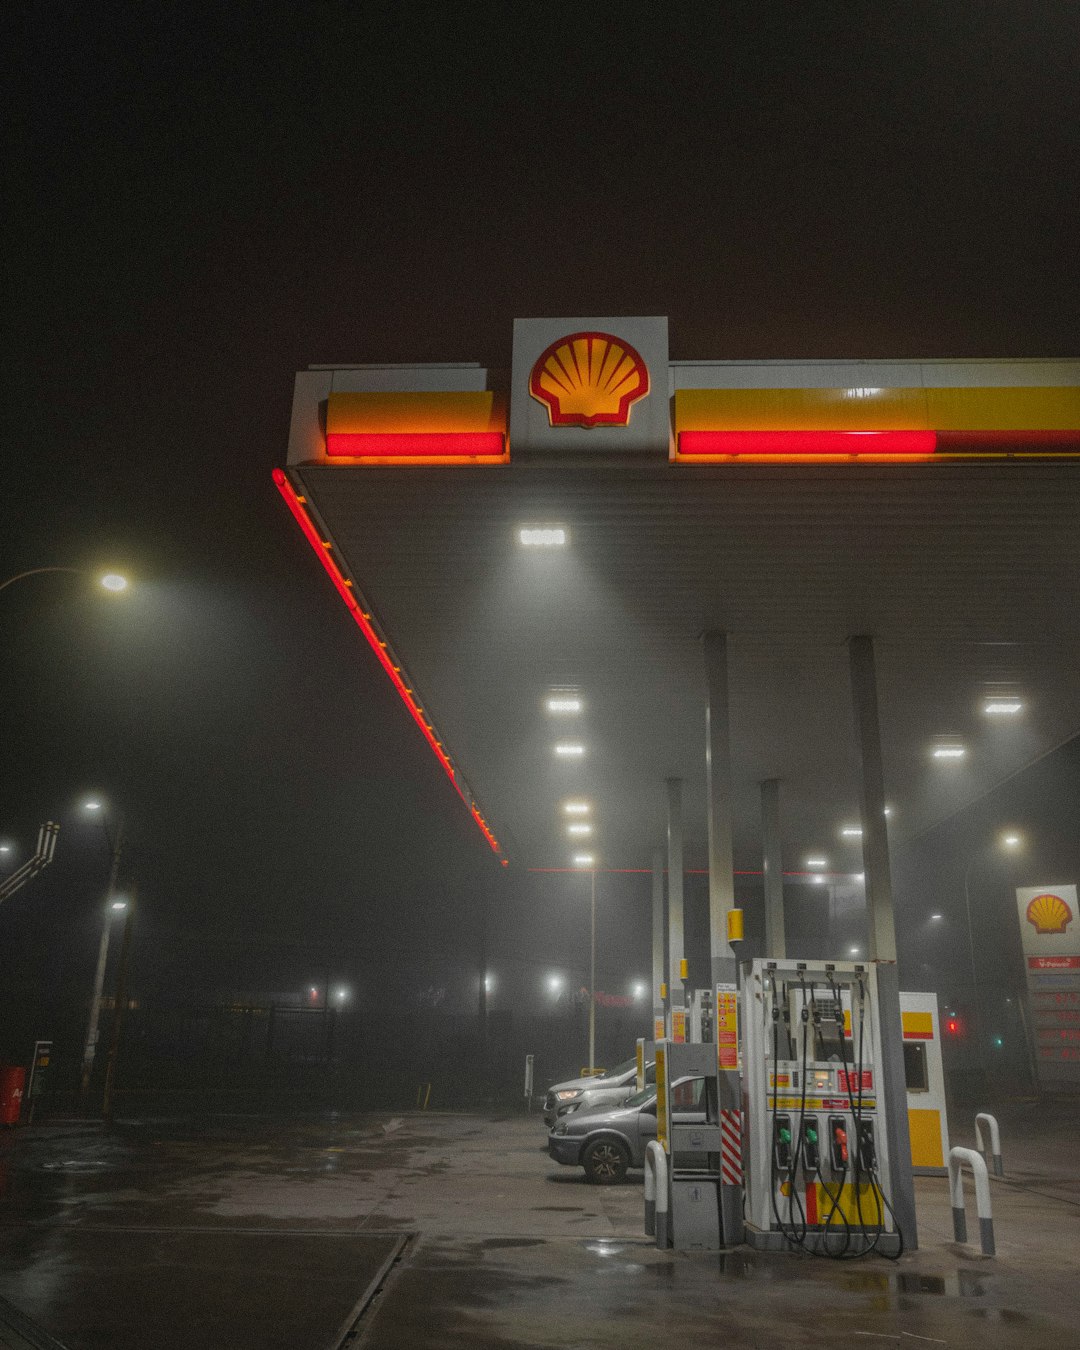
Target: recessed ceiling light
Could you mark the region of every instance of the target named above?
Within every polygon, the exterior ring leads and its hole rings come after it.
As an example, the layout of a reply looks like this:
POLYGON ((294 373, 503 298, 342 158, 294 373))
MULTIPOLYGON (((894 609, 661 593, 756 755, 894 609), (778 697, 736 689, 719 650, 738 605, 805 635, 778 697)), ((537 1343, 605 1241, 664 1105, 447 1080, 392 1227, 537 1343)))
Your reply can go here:
POLYGON ((933 921, 940 921, 943 917, 942 913, 937 912, 930 914, 930 919, 933 921))
POLYGON ((567 826, 568 834, 572 836, 587 836, 592 834, 593 828, 592 824, 582 823, 573 823, 567 826))
POLYGON ((989 715, 1012 715, 1022 711, 1023 705, 1021 701, 1014 699, 990 699, 984 705, 983 712, 989 715))
POLYGON ((1002 841, 1003 845, 1010 848, 1014 848, 1019 846, 1021 842, 1021 836, 1011 833, 1003 836, 1002 841))
POLYGON ((557 743, 554 748, 556 755, 563 757, 578 757, 584 755, 584 745, 577 743, 557 743))
POLYGON ((933 749, 932 754, 934 758, 943 760, 948 759, 959 759, 964 757, 966 753, 966 747, 959 745, 954 744, 950 745, 938 745, 933 749))
POLYGON ((827 859, 823 857, 810 857, 805 860, 805 865, 809 868, 823 868, 827 866, 827 859))
POLYGON ((857 946, 851 946, 849 949, 849 954, 852 956, 858 956, 860 953, 860 948, 857 946))
POLYGON ((568 533, 564 526, 534 526, 522 527, 519 531, 519 539, 521 544, 526 547, 543 548, 555 548, 564 547, 568 540, 568 533))
POLYGON ((595 861, 594 855, 585 853, 581 853, 573 855, 572 861, 575 866, 582 867, 589 867, 593 865, 595 861))
POLYGON ((814 884, 824 884, 825 878, 819 874, 814 874, 811 879, 814 884))
POLYGON ((893 807, 887 804, 884 808, 883 813, 885 817, 890 817, 893 813, 893 807))
POLYGON ((582 701, 580 697, 569 695, 554 695, 547 698, 545 704, 547 711, 554 714, 568 714, 582 712, 582 701))
POLYGON ((564 812, 569 815, 587 815, 591 809, 589 802, 578 800, 564 802, 563 807, 564 812))
POLYGON ((860 872, 854 875, 854 879, 859 882, 865 882, 865 872, 860 872))
POLYGON ((841 829, 840 833, 842 837, 851 838, 857 838, 862 836, 863 832, 862 827, 846 826, 841 829))

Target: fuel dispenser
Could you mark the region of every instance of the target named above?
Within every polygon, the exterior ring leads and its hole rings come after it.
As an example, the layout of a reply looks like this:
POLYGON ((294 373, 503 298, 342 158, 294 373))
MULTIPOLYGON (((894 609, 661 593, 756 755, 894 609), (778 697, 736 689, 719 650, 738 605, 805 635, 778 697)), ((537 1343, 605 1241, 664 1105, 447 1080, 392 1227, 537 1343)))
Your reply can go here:
POLYGON ((889 1175, 887 1111, 906 1109, 906 1103, 885 1101, 877 968, 873 965, 758 959, 744 966, 741 1015, 747 1241, 755 1247, 771 1249, 798 1248, 839 1259, 873 1252, 897 1257, 904 1246, 883 1178, 889 1175))
POLYGON ((664 1150, 669 1201, 669 1231, 671 1245, 678 1249, 716 1251, 723 1245, 720 1197, 720 1171, 721 1133, 718 1100, 716 1049, 713 1044, 687 1043, 664 1040, 656 1042, 657 1139, 664 1150))

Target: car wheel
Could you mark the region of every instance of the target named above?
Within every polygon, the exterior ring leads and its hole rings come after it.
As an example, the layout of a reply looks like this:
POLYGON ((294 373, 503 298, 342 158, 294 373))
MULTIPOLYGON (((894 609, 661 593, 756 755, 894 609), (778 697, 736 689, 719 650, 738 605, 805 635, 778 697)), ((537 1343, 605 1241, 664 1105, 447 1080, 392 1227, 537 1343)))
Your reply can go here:
POLYGON ((589 1145, 581 1158, 587 1180, 594 1184, 605 1185, 617 1184, 625 1178, 629 1164, 629 1152, 623 1144, 613 1139, 600 1139, 589 1145))

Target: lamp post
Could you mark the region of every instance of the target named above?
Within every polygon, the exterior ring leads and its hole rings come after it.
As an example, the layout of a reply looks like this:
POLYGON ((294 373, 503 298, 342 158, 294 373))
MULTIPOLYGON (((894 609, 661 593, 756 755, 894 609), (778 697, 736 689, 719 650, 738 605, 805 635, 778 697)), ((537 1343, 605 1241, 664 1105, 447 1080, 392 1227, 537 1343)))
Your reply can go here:
MULTIPOLYGON (((111 1124, 113 1116, 112 1102, 116 1081, 118 1055, 123 1019, 127 1006, 127 979, 134 911, 134 895, 131 903, 124 903, 125 920, 108 1050, 102 1112, 104 1120, 111 1124)), ((115 910, 122 902, 117 901, 112 903, 115 910)))
MULTIPOLYGON (((48 573, 63 573, 81 575, 91 575, 88 569, 68 566, 46 566, 24 570, 9 577, 0 583, 0 591, 21 580, 33 576, 48 573)), ((98 578, 99 583, 104 589, 113 593, 118 593, 127 589, 129 584, 128 579, 121 574, 107 571, 98 578)))
MULTIPOLYGON (((971 874, 976 863, 986 856, 987 849, 972 855, 967 864, 964 875, 964 897, 969 956, 973 993, 974 1033, 977 1039, 979 1064, 981 1070, 985 1088, 989 1090, 989 1067, 986 1055, 985 1036, 987 1029, 983 1015, 974 943, 970 891, 971 874)), ((1023 839, 1017 832, 1008 832, 1000 838, 1000 847, 1011 852, 1019 848, 1023 839)))
POLYGON ((591 871, 590 964, 589 1005, 589 1068, 591 1074, 595 1069, 595 1026, 596 992, 595 986, 596 970, 596 870, 594 866, 591 871))
MULTIPOLYGON (((93 1070, 99 1033, 100 1012, 107 961, 112 919, 127 906, 116 899, 116 886, 123 845, 123 820, 117 822, 115 834, 110 834, 106 815, 102 814, 101 822, 110 851, 110 869, 104 904, 103 923, 83 1054, 79 1093, 80 1105, 85 1106, 93 1070)), ((95 812, 104 810, 100 802, 92 801, 85 804, 85 809, 95 812)))

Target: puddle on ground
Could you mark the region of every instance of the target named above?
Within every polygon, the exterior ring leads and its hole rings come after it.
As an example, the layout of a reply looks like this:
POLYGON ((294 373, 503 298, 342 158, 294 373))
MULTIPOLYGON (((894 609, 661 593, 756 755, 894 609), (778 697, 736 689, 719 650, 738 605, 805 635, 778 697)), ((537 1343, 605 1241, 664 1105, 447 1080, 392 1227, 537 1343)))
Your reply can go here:
POLYGON ((115 1165, 104 1161, 84 1159, 73 1159, 71 1160, 47 1161, 41 1165, 42 1170, 49 1172, 84 1173, 94 1173, 108 1170, 115 1165))
MULTIPOLYGON (((874 1294, 899 1294, 982 1298, 988 1294, 992 1277, 991 1273, 960 1268, 948 1277, 909 1271, 855 1270, 843 1268, 841 1278, 844 1288, 850 1291, 874 1294)), ((738 1251, 720 1253, 716 1259, 719 1272, 730 1277, 765 1282, 789 1279, 796 1273, 787 1263, 791 1258, 781 1253, 762 1254, 738 1251)), ((815 1263, 815 1269, 820 1268, 820 1263, 815 1263)))
POLYGON ((520 1238, 489 1238, 483 1240, 480 1245, 485 1249, 498 1249, 525 1248, 544 1245, 544 1239, 520 1238))

